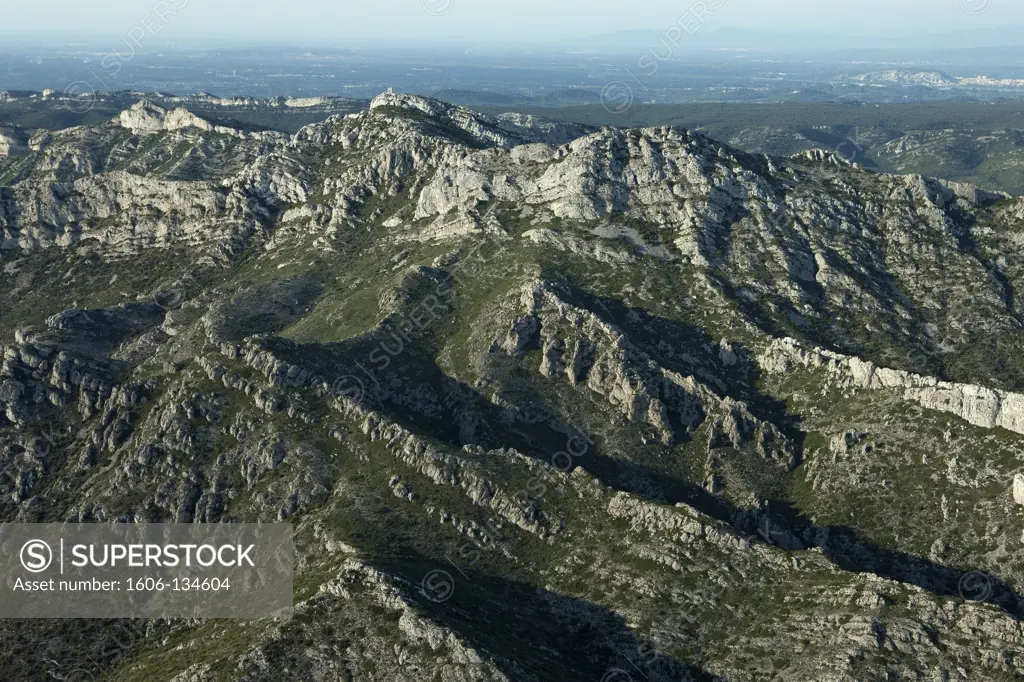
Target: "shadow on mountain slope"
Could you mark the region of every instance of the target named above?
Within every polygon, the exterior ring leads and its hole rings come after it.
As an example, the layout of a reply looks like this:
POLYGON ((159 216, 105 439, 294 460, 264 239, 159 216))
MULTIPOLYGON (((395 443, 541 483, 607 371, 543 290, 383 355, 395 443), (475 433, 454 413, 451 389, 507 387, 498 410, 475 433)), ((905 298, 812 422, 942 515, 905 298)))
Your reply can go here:
MULTIPOLYGON (((770 502, 769 507, 783 511, 770 517, 760 510, 744 509, 692 482, 644 463, 609 456, 595 442, 579 464, 608 487, 662 504, 686 503, 710 517, 726 523, 751 540, 790 549, 820 548, 844 570, 870 573, 918 587, 938 595, 979 599, 999 606, 1014 617, 1024 619, 1024 598, 996 576, 952 568, 909 553, 886 549, 865 541, 855 529, 844 527, 817 527, 798 513, 787 500, 770 502)), ((548 463, 552 455, 565 447, 567 433, 558 426, 572 428, 556 419, 554 409, 545 405, 532 423, 516 423, 475 389, 448 376, 431 357, 412 346, 393 358, 388 372, 372 372, 363 365, 366 390, 360 397, 365 406, 379 412, 411 432, 459 448, 468 444, 488 449, 512 448, 526 455, 548 463), (403 398, 404 383, 415 378, 418 396, 427 400, 417 405, 403 398)), ((379 342, 372 334, 328 347, 308 347, 287 343, 287 355, 319 358, 319 369, 354 375, 352 357, 367 357, 379 342)), ((765 402, 771 411, 785 409, 781 404, 765 402)))
POLYGON ((856 529, 845 526, 817 526, 807 519, 787 501, 773 500, 767 506, 775 511, 771 514, 739 511, 736 527, 744 532, 754 534, 757 540, 778 546, 788 547, 796 539, 799 548, 819 548, 843 570, 854 572, 867 572, 895 581, 914 585, 934 594, 994 604, 1018 620, 1024 620, 1024 597, 997 576, 983 571, 956 569, 916 555, 880 547, 863 539, 856 529))
POLYGON ((512 681, 532 676, 544 681, 582 680, 626 682, 643 679, 653 682, 709 682, 718 679, 705 670, 658 651, 635 634, 620 615, 601 605, 555 593, 539 587, 435 562, 411 552, 402 551, 402 560, 375 564, 378 569, 406 580, 415 587, 417 607, 421 614, 450 629, 480 652, 492 654, 494 662, 512 681))

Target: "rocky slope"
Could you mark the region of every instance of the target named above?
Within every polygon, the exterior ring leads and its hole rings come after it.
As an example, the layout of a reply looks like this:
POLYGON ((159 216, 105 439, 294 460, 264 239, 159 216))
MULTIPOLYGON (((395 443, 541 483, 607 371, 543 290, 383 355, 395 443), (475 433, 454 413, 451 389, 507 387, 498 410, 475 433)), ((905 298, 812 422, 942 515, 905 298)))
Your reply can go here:
POLYGON ((790 159, 747 154, 679 128, 595 129, 516 115, 493 117, 423 98, 385 93, 364 112, 336 116, 291 135, 234 127, 146 100, 106 122, 39 135, 0 165, 0 513, 5 521, 286 521, 297 532, 296 617, 289 622, 10 622, 0 625, 1 668, 13 679, 71 679, 75 671, 110 680, 816 680, 1015 680, 1024 675, 1024 506, 1024 346, 1016 293, 1024 276, 1023 205, 1016 197, 916 176, 875 175, 817 150, 790 159), (105 647, 110 630, 134 633, 124 647, 105 647))

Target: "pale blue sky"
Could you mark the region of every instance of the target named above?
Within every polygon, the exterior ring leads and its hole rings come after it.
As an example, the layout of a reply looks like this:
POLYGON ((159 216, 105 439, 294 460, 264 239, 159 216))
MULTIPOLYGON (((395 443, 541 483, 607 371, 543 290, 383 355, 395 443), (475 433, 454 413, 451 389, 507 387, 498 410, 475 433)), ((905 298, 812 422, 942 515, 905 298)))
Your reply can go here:
MULTIPOLYGON (((579 37, 631 29, 663 30, 675 23, 695 0, 361 0, 103 0, 8 0, 3 3, 4 26, 0 26, 0 35, 11 37, 120 36, 145 23, 167 40, 203 39, 262 42, 273 40, 346 43, 355 41, 470 40, 493 37, 525 39, 579 37)), ((722 6, 706 20, 707 31, 744 27, 790 34, 815 33, 858 35, 888 35, 982 30, 1024 24, 1024 0, 702 0, 708 7, 722 6)))

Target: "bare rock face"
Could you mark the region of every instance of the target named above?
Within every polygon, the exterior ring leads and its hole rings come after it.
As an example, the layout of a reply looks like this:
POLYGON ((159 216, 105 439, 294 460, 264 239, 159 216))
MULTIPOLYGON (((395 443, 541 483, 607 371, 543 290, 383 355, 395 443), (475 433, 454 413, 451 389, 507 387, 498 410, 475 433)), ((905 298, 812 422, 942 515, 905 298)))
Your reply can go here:
POLYGON ((28 151, 26 136, 15 130, 0 128, 0 157, 16 157, 24 155, 28 151))
POLYGON ((128 253, 144 248, 183 242, 231 241, 248 237, 267 216, 267 211, 256 198, 246 195, 240 190, 226 192, 209 183, 166 182, 141 178, 130 173, 114 172, 93 178, 86 178, 64 186, 22 184, 14 190, 12 204, 0 205, 0 249, 22 249, 31 251, 53 245, 70 245, 85 239, 90 239, 128 253))
POLYGON ((214 126, 208 122, 194 115, 186 109, 177 109, 169 111, 145 100, 140 100, 136 105, 120 114, 118 119, 121 126, 134 132, 146 134, 192 127, 212 131, 214 126))
POLYGON ((1014 501, 1019 505, 1024 506, 1024 475, 1020 474, 1016 474, 1013 481, 1013 487, 1012 489, 1014 501))
POLYGON ((784 373, 794 365, 810 368, 824 368, 840 385, 871 389, 892 389, 927 409, 951 413, 972 424, 989 429, 999 427, 1024 435, 1024 394, 1013 393, 970 384, 956 384, 899 370, 878 367, 870 362, 820 349, 804 349, 795 339, 776 339, 758 359, 767 372, 784 373))
POLYGON ((120 126, 137 134, 146 135, 163 132, 170 132, 189 128, 244 138, 248 136, 273 138, 283 136, 277 133, 247 133, 231 127, 216 125, 194 114, 185 108, 166 109, 143 98, 132 107, 120 113, 117 119, 120 126))

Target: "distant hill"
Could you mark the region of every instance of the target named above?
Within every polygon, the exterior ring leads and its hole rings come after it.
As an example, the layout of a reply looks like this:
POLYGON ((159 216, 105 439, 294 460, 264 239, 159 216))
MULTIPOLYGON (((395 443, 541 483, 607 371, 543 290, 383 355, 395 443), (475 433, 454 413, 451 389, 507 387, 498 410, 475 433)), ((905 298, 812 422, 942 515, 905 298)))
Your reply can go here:
MULTIPOLYGON (((897 104, 874 104, 818 102, 763 104, 720 103, 672 105, 634 104, 623 113, 612 113, 599 105, 553 108, 518 106, 515 110, 554 119, 599 126, 645 127, 673 125, 695 130, 749 152, 788 156, 816 148, 828 149, 851 161, 871 169, 899 173, 916 173, 967 182, 1024 195, 1024 109, 1016 102, 979 103, 964 101, 937 102, 897 104)), ((493 113, 507 108, 484 108, 493 113)))
POLYGON ((545 107, 580 106, 599 104, 601 100, 601 92, 585 89, 568 89, 536 96, 505 94, 483 91, 446 89, 433 92, 430 96, 436 99, 461 106, 480 107, 538 106, 545 107))
POLYGON ((183 107, 196 114, 217 123, 254 130, 267 129, 294 133, 307 124, 321 121, 332 115, 354 113, 368 107, 368 100, 337 97, 295 98, 223 98, 207 93, 180 96, 166 93, 144 93, 135 91, 91 92, 83 96, 72 97, 52 91, 0 91, 0 124, 36 129, 57 130, 75 126, 95 124, 112 118, 144 97, 157 104, 171 108, 183 107))

